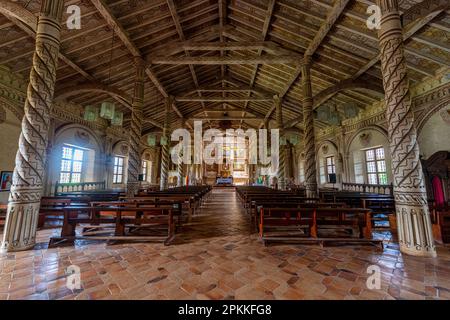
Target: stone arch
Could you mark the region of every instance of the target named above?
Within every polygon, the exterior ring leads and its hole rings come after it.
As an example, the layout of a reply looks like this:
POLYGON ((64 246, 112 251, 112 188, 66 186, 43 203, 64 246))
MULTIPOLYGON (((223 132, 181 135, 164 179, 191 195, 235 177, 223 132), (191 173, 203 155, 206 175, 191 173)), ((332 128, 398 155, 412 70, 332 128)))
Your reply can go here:
POLYGON ((24 115, 23 109, 22 109, 18 106, 13 104, 6 100, 2 98, 0 98, 0 107, 2 107, 8 110, 12 113, 13 113, 16 118, 21 121, 24 115))
POLYGON ((62 148, 65 144, 77 146, 85 149, 83 159, 82 182, 98 182, 104 180, 104 164, 105 160, 104 155, 104 145, 98 135, 91 129, 85 126, 78 124, 64 124, 56 128, 53 139, 51 139, 51 143, 49 146, 49 150, 51 151, 49 159, 48 176, 51 182, 59 181, 59 176, 62 157, 62 148))
POLYGON ((421 135, 420 134, 424 126, 431 117, 442 109, 449 105, 450 105, 450 96, 448 96, 442 101, 440 101, 430 108, 428 112, 422 117, 420 119, 417 124, 417 135, 421 135))
POLYGON ((331 144, 337 151, 339 153, 340 151, 337 144, 331 140, 330 139, 327 139, 323 140, 316 144, 316 154, 320 149, 321 147, 327 143, 331 144))
POLYGON ((345 153, 348 154, 351 145, 355 138, 364 131, 368 131, 373 130, 378 132, 385 136, 388 142, 389 142, 389 140, 388 133, 386 129, 378 125, 372 125, 365 127, 358 130, 352 135, 351 135, 346 144, 346 148, 345 153))
POLYGON ((146 148, 142 151, 141 156, 143 160, 152 161, 156 161, 156 159, 155 150, 151 148, 146 148))
POLYGON ((80 141, 79 145, 82 147, 85 147, 97 150, 101 152, 105 152, 104 151, 103 145, 95 132, 91 129, 85 126, 77 124, 65 124, 58 127, 55 131, 53 142, 55 143, 59 141, 64 134, 72 130, 75 131, 74 135, 74 139, 80 141), (91 143, 91 137, 94 143, 95 144, 91 143), (77 132, 81 133, 77 137, 77 132), (87 133, 87 136, 82 133, 87 133))
POLYGON ((129 148, 129 142, 125 140, 120 140, 116 142, 115 142, 112 147, 113 153, 119 155, 126 157, 128 156, 129 148))

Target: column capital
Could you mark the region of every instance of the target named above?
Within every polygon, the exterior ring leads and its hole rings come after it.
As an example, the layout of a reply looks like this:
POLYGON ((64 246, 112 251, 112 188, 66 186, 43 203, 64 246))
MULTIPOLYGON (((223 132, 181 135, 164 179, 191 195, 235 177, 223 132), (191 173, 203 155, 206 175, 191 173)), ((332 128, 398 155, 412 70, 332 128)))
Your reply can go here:
POLYGON ((44 17, 48 19, 53 19, 58 21, 58 23, 61 21, 63 13, 64 5, 64 0, 43 0, 41 6, 40 13, 39 17, 44 17))
POLYGON ((141 69, 139 68, 144 68, 148 65, 147 64, 141 57, 135 56, 137 57, 133 57, 134 63, 136 67, 136 68, 141 69))
POLYGON ((304 58, 303 65, 304 67, 308 67, 309 68, 311 66, 312 62, 312 56, 310 55, 305 55, 304 58))
POLYGON ((146 64, 144 60, 142 58, 138 57, 134 57, 134 62, 136 70, 136 82, 144 82, 145 78, 145 72, 146 64))
POLYGON ((376 3, 380 8, 382 13, 396 12, 397 14, 399 11, 398 0, 377 0, 376 3))

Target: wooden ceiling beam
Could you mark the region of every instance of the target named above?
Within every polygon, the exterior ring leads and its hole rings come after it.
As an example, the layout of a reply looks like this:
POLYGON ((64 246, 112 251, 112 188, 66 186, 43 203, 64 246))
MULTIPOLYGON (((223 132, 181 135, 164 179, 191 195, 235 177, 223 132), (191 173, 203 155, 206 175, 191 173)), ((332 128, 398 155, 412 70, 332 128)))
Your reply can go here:
POLYGON ((301 64, 302 60, 299 60, 299 56, 291 54, 289 55, 276 55, 256 56, 252 55, 240 56, 206 56, 200 57, 196 56, 190 57, 176 57, 158 56, 150 57, 148 61, 151 64, 186 65, 224 65, 247 64, 292 64, 297 65, 301 64))
POLYGON ((277 44, 271 41, 238 42, 198 42, 189 40, 185 41, 174 42, 158 50, 166 55, 170 55, 178 53, 184 50, 195 51, 220 51, 224 50, 231 51, 254 50, 258 50, 265 51, 272 54, 297 54, 290 50, 283 48, 277 44))
POLYGON ((201 120, 220 121, 227 120, 231 121, 250 120, 257 120, 261 119, 261 117, 251 116, 242 117, 220 116, 210 116, 206 117, 193 117, 188 120, 201 120))
MULTIPOLYGON (((442 13, 443 9, 441 9, 431 13, 426 16, 409 24, 404 26, 403 40, 406 41, 410 38, 416 33, 429 23, 435 18, 442 13)), ((379 53, 375 56, 365 65, 352 76, 351 79, 355 80, 359 78, 363 74, 365 73, 376 64, 377 64, 380 58, 379 53)), ((425 71, 419 67, 415 67, 408 62, 408 67, 414 67, 418 72, 425 73, 425 71)), ((330 98, 335 95, 332 95, 327 99, 322 102, 324 103, 330 98)))
MULTIPOLYGON (((140 51, 132 41, 130 37, 126 31, 119 22, 114 16, 111 11, 103 0, 90 0, 100 14, 106 21, 107 23, 114 31, 124 44, 127 48, 130 53, 135 57, 142 58, 140 51)), ((168 92, 165 89, 151 69, 149 65, 145 71, 146 74, 153 83, 164 98, 168 98, 169 96, 168 92)), ((181 119, 183 116, 175 104, 172 104, 172 108, 181 119)))
MULTIPOLYGON (((440 14, 442 13, 443 9, 433 12, 422 18, 416 21, 416 19, 413 23, 404 26, 403 41, 407 41, 410 38, 416 33, 440 14)), ((374 66, 379 60, 380 58, 379 53, 375 56, 365 65, 356 73, 352 77, 352 79, 356 79, 366 72, 368 70, 374 66)))
POLYGON ((180 102, 234 102, 247 102, 268 101, 273 101, 273 97, 216 97, 192 97, 178 96, 180 97, 175 97, 175 101, 180 102))
MULTIPOLYGON (((325 19, 322 23, 320 28, 304 53, 304 57, 313 55, 319 47, 328 34, 345 9, 347 5, 350 0, 337 0, 325 19)), ((294 73, 292 77, 288 82, 284 89, 280 92, 280 99, 283 99, 293 85, 301 74, 303 66, 299 65, 294 73)), ((264 120, 267 121, 275 110, 275 105, 271 107, 264 120)), ((260 125, 260 127, 264 125, 263 121, 260 125)))
MULTIPOLYGON (((185 42, 186 39, 181 25, 179 15, 178 17, 177 9, 173 1, 174 0, 166 0, 169 8, 170 13, 174 22, 176 29, 181 41, 185 42)), ((189 68, 195 87, 199 88, 199 84, 196 72, 194 66, 190 64, 189 68)), ((189 49, 184 48, 185 54, 188 57, 190 57, 189 49)), ((204 110, 205 108, 204 101, 200 101, 204 110)), ((201 93, 199 91, 198 93, 199 97, 201 97, 201 93)), ((207 114, 205 111, 205 115, 207 116, 207 114)))
POLYGON ((325 20, 322 24, 319 30, 312 41, 309 45, 304 55, 305 56, 311 56, 314 54, 328 34, 345 9, 350 0, 336 0, 334 5, 331 10, 328 14, 325 20))
MULTIPOLYGON (((264 42, 266 40, 267 36, 270 26, 272 20, 273 14, 277 0, 269 0, 268 8, 267 8, 265 21, 264 22, 262 30, 261 38, 264 42)), ((250 79, 250 87, 253 87, 255 83, 258 73, 260 67, 259 63, 258 65, 256 65, 250 79)), ((244 106, 244 110, 245 110, 247 109, 249 101, 246 101, 244 106)), ((261 56, 263 51, 264 50, 260 49, 258 51, 258 55, 261 56)), ((241 114, 245 117, 245 111, 241 114)), ((249 97, 251 96, 251 92, 249 92, 249 97)), ((243 120, 240 123, 242 126, 243 120)))
MULTIPOLYGON (((33 39, 36 39, 37 19, 31 12, 24 8, 20 4, 10 1, 2 1, 0 8, 0 13, 4 14, 7 19, 8 19, 33 39)), ((95 78, 90 75, 75 63, 67 57, 66 57, 61 50, 58 55, 59 59, 67 65, 87 79, 91 81, 95 81, 95 78)))

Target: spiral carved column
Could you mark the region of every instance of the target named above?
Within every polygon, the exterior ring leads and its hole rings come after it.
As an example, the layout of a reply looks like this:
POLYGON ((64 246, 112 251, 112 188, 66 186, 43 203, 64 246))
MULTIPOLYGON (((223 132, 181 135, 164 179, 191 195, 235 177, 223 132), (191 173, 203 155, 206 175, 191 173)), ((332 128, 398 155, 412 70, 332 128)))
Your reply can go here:
MULTIPOLYGON (((278 187, 279 189, 284 190, 286 189, 286 173, 285 175, 286 167, 286 150, 285 143, 280 143, 279 152, 279 164, 277 173, 278 187)), ((275 97, 274 101, 276 109, 276 116, 277 126, 280 131, 280 140, 284 140, 283 126, 282 109, 281 104, 281 100, 279 97, 275 97)))
POLYGON ((311 57, 306 56, 302 71, 302 77, 303 97, 302 104, 303 110, 304 132, 305 175, 306 197, 316 198, 318 194, 317 189, 316 162, 315 145, 314 123, 313 110, 313 102, 310 71, 311 57))
POLYGON ((35 244, 36 230, 38 221, 40 202, 44 186, 45 165, 50 121, 50 114, 53 98, 60 43, 61 20, 64 2, 63 0, 43 0, 37 26, 35 50, 33 57, 33 63, 30 73, 30 80, 27 91, 27 97, 24 108, 25 113, 22 123, 22 130, 19 140, 19 149, 16 156, 13 183, 11 189, 2 245, 2 249, 9 251, 18 251, 32 248, 35 244))
POLYGON ((140 145, 142 130, 144 95, 145 66, 143 61, 139 58, 135 58, 136 70, 136 75, 134 87, 134 97, 132 107, 130 134, 130 146, 128 168, 127 191, 127 197, 134 197, 137 193, 139 189, 139 175, 141 171, 142 163, 140 151, 140 145))
MULTIPOLYGON (((179 187, 184 185, 185 173, 185 165, 182 160, 183 154, 183 150, 180 150, 179 155, 180 159, 177 165, 177 175, 178 177, 177 182, 177 186, 179 187)), ((185 127, 185 121, 183 118, 182 121, 181 125, 184 130, 185 127)))
POLYGON ((433 237, 422 168, 419 156, 419 147, 417 141, 417 134, 412 109, 404 52, 402 30, 397 0, 377 0, 382 12, 381 27, 379 34, 382 73, 385 92, 385 100, 387 111, 386 115, 392 160, 393 179, 400 248, 403 253, 418 256, 436 257, 436 252, 433 237))
POLYGON ((166 190, 168 187, 169 162, 170 161, 169 138, 169 120, 171 107, 173 99, 170 97, 166 99, 165 114, 165 119, 163 128, 163 132, 162 136, 165 142, 161 147, 161 169, 160 186, 160 190, 166 190))
MULTIPOLYGON (((270 124, 269 119, 265 119, 264 122, 264 127, 267 131, 268 138, 267 141, 267 147, 269 151, 271 148, 271 143, 270 124)), ((270 187, 270 176, 267 171, 265 171, 264 184, 266 187, 270 187)), ((260 164, 260 172, 262 167, 266 168, 270 167, 270 163, 269 165, 264 165, 264 166, 260 164)))

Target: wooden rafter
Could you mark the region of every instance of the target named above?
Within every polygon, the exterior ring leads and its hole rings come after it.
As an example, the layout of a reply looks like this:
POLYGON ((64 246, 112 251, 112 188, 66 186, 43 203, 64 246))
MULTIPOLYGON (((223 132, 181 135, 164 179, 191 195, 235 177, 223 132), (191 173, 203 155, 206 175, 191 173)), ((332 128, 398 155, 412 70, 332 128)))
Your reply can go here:
MULTIPOLYGON (((276 3, 276 0, 269 0, 269 2, 266 14, 266 18, 264 22, 262 31, 261 38, 264 42, 266 40, 272 18, 276 3)), ((255 83, 258 73, 260 65, 256 65, 254 70, 251 76, 250 83, 250 87, 253 87, 255 83)), ((258 55, 260 56, 264 50, 260 49, 258 51, 258 55)), ((244 107, 244 111, 248 106, 248 101, 246 101, 244 107)), ((251 92, 249 92, 249 96, 251 96, 251 92)), ((245 112, 243 112, 243 117, 245 114, 245 112)), ((242 125, 243 121, 241 121, 242 125)))
MULTIPOLYGON (((180 19, 178 15, 176 7, 173 1, 174 0, 167 0, 167 4, 169 8, 170 13, 174 22, 175 26, 181 41, 185 41, 186 40, 182 27, 180 23, 180 19)), ((189 69, 194 83, 196 88, 198 88, 199 84, 197 76, 194 65, 189 64, 189 69)), ((189 49, 184 47, 183 49, 185 52, 185 54, 188 58, 190 55, 189 49)), ((203 101, 200 102, 202 106, 205 110, 205 106, 203 101)), ((200 98, 202 96, 201 92, 197 92, 200 98)), ((207 116, 207 114, 205 111, 205 116, 207 116)))
MULTIPOLYGON (((350 0, 337 0, 332 8, 329 12, 325 20, 322 24, 320 28, 306 50, 303 56, 312 56, 319 47, 330 31, 338 19, 344 11, 349 1, 350 0)), ((302 70, 301 64, 300 66, 298 66, 290 80, 280 93, 280 99, 283 99, 293 85, 301 74, 302 70)), ((271 115, 275 110, 275 106, 273 106, 266 115, 265 120, 269 119, 271 115)), ((265 123, 261 123, 260 126, 261 126, 265 123)))
MULTIPOLYGON (((142 56, 139 50, 130 38, 128 34, 117 19, 114 16, 111 11, 108 7, 103 0, 90 0, 96 8, 100 14, 106 21, 109 27, 112 28, 117 35, 122 41, 129 51, 134 57, 138 57, 142 59, 142 56)), ((152 70, 150 66, 148 66, 145 71, 145 72, 149 78, 154 84, 159 91, 166 99, 170 96, 157 77, 152 70)), ((184 117, 175 104, 172 104, 172 108, 177 114, 180 118, 184 117)))
POLYGON ((179 57, 157 56, 149 57, 148 62, 153 65, 157 64, 178 65, 224 65, 259 64, 293 64, 297 65, 301 63, 300 56, 294 54, 284 55, 276 55, 256 56, 252 55, 236 56, 195 56, 179 57))

